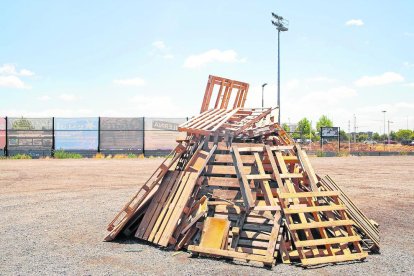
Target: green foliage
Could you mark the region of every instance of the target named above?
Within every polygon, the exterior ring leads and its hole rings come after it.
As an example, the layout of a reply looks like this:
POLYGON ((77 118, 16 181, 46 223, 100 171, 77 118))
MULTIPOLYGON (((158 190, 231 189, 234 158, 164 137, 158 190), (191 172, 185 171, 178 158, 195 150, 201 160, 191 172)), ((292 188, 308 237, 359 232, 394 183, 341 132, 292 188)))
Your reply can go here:
POLYGON ((136 158, 139 157, 135 154, 130 153, 126 156, 129 158, 136 158))
POLYGON ((290 128, 288 124, 284 123, 283 122, 282 127, 286 132, 290 132, 290 128))
POLYGON ((63 150, 56 150, 54 153, 54 158, 59 159, 80 159, 84 157, 81 154, 77 153, 73 153, 67 152, 63 150))
POLYGON ((414 133, 412 130, 406 129, 401 129, 396 132, 396 139, 399 141, 406 140, 410 140, 414 133))
POLYGON ((326 153, 322 151, 317 151, 316 154, 317 157, 326 157, 326 153))
POLYGON ((311 125, 310 121, 306 118, 302 118, 297 124, 297 131, 302 132, 304 134, 309 134, 309 133, 311 129, 311 125))
POLYGON ((372 138, 372 140, 377 141, 377 142, 381 140, 381 136, 376 132, 377 133, 373 133, 372 138))
POLYGON ((369 137, 368 134, 362 133, 358 134, 357 135, 356 140, 359 142, 364 142, 362 141, 368 140, 369 137))
POLYGON ((340 140, 343 141, 348 141, 350 137, 344 130, 340 130, 340 140))
POLYGON ((14 155, 9 158, 11 159, 31 159, 33 158, 29 155, 25 154, 16 154, 18 155, 14 155))
POLYGON ((390 139, 393 140, 397 140, 397 136, 395 131, 391 131, 389 135, 390 135, 390 139))
POLYGON ((326 115, 322 115, 319 119, 316 125, 317 132, 318 131, 320 131, 320 128, 323 127, 333 127, 333 123, 332 120, 329 119, 326 115))

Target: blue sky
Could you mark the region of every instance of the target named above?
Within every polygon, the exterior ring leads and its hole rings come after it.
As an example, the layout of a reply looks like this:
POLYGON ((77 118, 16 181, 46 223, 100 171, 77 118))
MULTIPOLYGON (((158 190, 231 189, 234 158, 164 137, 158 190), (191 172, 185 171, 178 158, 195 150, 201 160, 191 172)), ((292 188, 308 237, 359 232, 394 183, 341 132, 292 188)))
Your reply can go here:
POLYGON ((186 1, 8 1, 2 0, 0 6, 0 116, 33 116, 38 117, 57 116, 70 117, 93 116, 156 116, 177 117, 194 115, 199 111, 208 75, 212 74, 248 82, 251 86, 246 104, 252 107, 261 105, 261 83, 269 83, 265 90, 265 106, 276 106, 277 55, 276 32, 270 22, 272 10, 290 20, 289 31, 282 34, 281 44, 282 60, 282 121, 293 123, 306 116, 314 122, 325 113, 341 128, 348 129, 348 120, 353 124, 353 113, 357 119, 358 130, 371 130, 383 132, 383 110, 387 110, 387 120, 392 120, 391 129, 414 127, 414 2, 409 1, 186 1))

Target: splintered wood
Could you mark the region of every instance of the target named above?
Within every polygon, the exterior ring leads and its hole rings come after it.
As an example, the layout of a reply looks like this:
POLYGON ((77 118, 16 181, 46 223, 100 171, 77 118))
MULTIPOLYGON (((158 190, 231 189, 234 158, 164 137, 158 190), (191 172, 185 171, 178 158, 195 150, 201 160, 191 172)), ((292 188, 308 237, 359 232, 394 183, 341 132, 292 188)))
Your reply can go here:
POLYGON ((109 235, 104 239, 109 242, 121 235, 135 237, 163 247, 188 250, 194 254, 260 263, 266 266, 274 266, 277 262, 290 263, 300 262, 302 266, 364 260, 370 252, 379 252, 379 231, 329 177, 322 179, 315 174, 306 154, 275 121, 271 109, 252 109, 244 108, 248 84, 210 75, 200 114, 180 126, 179 130, 187 135, 185 139, 177 140, 178 144, 169 157, 159 166, 151 177, 127 203, 108 226, 109 235), (217 96, 210 110, 210 103, 216 85, 218 88, 217 96))

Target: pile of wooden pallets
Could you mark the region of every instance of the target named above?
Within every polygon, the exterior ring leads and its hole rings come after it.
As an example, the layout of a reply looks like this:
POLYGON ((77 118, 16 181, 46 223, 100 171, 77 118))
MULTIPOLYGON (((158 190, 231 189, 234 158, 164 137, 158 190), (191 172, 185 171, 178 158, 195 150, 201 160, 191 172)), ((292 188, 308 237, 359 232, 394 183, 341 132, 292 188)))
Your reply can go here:
POLYGON ((379 252, 379 236, 377 226, 365 217, 335 183, 328 177, 323 179, 315 174, 306 154, 274 120, 271 109, 253 109, 244 107, 249 84, 210 75, 200 114, 180 126, 179 130, 186 134, 178 142, 177 146, 108 226, 109 233, 105 240, 110 241, 121 235, 130 236, 176 250, 184 249, 196 254, 262 263, 267 266, 273 266, 278 260, 284 263, 299 262, 304 266, 366 259, 368 251, 379 252))

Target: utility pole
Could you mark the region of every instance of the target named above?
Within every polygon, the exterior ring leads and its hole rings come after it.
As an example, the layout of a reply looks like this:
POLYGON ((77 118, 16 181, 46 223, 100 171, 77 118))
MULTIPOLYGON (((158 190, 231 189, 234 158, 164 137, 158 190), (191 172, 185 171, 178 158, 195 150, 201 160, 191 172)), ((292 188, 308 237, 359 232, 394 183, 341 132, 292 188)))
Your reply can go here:
POLYGON ((280 32, 288 31, 287 25, 288 27, 289 22, 282 17, 274 13, 272 13, 273 19, 274 17, 276 21, 271 21, 278 31, 278 84, 277 82, 278 90, 278 98, 277 102, 278 108, 278 124, 280 125, 281 120, 281 116, 280 97, 280 32))
POLYGON ((385 118, 386 114, 386 110, 383 110, 382 113, 383 113, 384 121, 384 126, 383 131, 385 137, 386 131, 386 122, 385 118))
POLYGON ((348 141, 349 147, 349 154, 351 154, 351 122, 352 121, 348 120, 348 127, 349 137, 348 141))
POLYGON ((262 83, 262 110, 264 107, 264 88, 267 84, 268 83, 264 83, 263 85, 262 83))
POLYGON ((356 133, 357 129, 356 124, 356 116, 354 113, 353 117, 354 115, 354 143, 356 143, 356 133))
POLYGON ((390 145, 390 123, 394 123, 392 121, 388 120, 388 145, 390 145))
POLYGON ((312 132, 311 134, 312 126, 312 121, 310 121, 310 125, 309 136, 309 148, 311 151, 312 141, 312 132))

